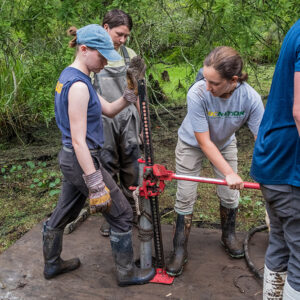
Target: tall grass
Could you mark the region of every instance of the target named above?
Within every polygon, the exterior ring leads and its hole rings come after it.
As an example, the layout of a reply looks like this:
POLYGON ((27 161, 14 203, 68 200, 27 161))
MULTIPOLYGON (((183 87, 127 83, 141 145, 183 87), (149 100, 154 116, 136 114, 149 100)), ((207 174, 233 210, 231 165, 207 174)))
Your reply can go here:
MULTIPOLYGON (((13 130, 16 134, 24 125, 23 120, 27 119, 30 115, 30 108, 28 105, 27 101, 32 91, 28 88, 30 85, 30 81, 28 77, 28 71, 24 68, 24 64, 19 60, 13 61, 12 59, 6 63, 2 60, 0 66, 0 134, 8 133, 12 133, 13 130)), ((33 119, 32 116, 29 118, 33 119)))

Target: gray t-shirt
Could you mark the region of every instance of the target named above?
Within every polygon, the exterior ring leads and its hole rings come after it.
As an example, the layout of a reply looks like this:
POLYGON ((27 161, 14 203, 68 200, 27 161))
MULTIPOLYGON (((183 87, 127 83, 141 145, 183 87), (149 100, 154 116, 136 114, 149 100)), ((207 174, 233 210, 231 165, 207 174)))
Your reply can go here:
POLYGON ((216 97, 206 90, 206 85, 205 80, 200 80, 192 86, 187 95, 188 112, 178 131, 179 138, 184 142, 195 147, 199 147, 198 143, 193 132, 204 132, 209 131, 212 142, 221 150, 231 143, 235 136, 235 132, 246 122, 253 135, 257 135, 259 126, 264 112, 264 107, 260 96, 251 86, 246 83, 238 84, 232 95, 227 99, 216 97))

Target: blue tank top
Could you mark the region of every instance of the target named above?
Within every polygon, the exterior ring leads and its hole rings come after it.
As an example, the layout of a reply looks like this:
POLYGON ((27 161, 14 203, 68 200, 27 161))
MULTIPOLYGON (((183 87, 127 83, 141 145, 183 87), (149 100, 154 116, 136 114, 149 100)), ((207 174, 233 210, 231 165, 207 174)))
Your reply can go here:
POLYGON ((86 142, 89 149, 95 149, 101 147, 104 143, 102 119, 102 111, 100 102, 97 94, 92 85, 90 77, 77 69, 72 67, 68 67, 62 71, 62 72, 57 83, 55 91, 55 114, 56 122, 62 134, 62 144, 69 148, 73 148, 70 130, 70 124, 68 112, 68 95, 70 87, 76 82, 80 81, 85 83, 89 89, 90 97, 87 112, 87 125, 86 142))

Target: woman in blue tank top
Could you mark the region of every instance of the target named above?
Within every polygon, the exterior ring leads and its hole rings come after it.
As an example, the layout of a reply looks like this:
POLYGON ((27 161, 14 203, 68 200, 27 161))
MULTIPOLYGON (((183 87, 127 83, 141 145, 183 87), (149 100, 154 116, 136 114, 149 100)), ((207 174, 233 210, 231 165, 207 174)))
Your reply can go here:
POLYGON ((132 210, 128 202, 110 175, 102 166, 100 162, 100 154, 103 143, 103 130, 101 113, 111 118, 130 104, 136 102, 137 98, 133 90, 126 88, 122 96, 111 104, 97 94, 91 83, 90 72, 98 73, 107 64, 107 60, 117 61, 121 58, 115 50, 109 34, 100 25, 92 24, 78 30, 72 26, 69 30, 69 34, 75 36, 68 46, 76 48, 76 56, 74 62, 62 72, 57 83, 55 93, 55 114, 57 124, 62 133, 62 149, 59 154, 59 162, 63 177, 63 186, 57 206, 50 218, 44 224, 43 230, 44 278, 50 279, 62 273, 77 269, 80 265, 79 259, 75 258, 65 261, 60 258, 62 247, 63 232, 66 225, 76 219, 82 208, 87 197, 89 197, 91 212, 101 211, 112 228, 110 236, 112 251, 116 267, 118 284, 121 286, 133 284, 142 284, 148 282, 154 275, 154 268, 142 270, 136 267, 133 261, 132 234, 131 230, 132 224, 132 210))

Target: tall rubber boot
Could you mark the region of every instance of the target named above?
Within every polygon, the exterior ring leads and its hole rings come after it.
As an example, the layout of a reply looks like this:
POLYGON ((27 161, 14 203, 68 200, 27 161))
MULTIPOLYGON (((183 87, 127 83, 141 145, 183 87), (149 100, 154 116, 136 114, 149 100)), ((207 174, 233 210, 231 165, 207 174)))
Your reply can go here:
POLYGON ((52 229, 44 223, 43 230, 43 246, 44 264, 45 262, 44 269, 44 275, 45 279, 50 279, 62 273, 68 272, 77 269, 80 265, 80 261, 77 257, 69 260, 64 261, 60 257, 62 250, 63 230, 52 229))
POLYGON ((240 258, 244 257, 244 251, 242 243, 238 241, 236 237, 235 230, 236 216, 238 208, 230 209, 220 205, 220 213, 221 221, 222 233, 221 242, 225 249, 229 254, 231 257, 236 258, 240 258))
POLYGON ((266 265, 264 267, 263 294, 263 300, 282 300, 284 285, 285 287, 286 272, 275 272, 268 269, 266 265))
POLYGON ((296 300, 300 299, 300 291, 298 291, 291 287, 286 278, 283 291, 283 300, 296 300))
POLYGON ((155 274, 155 268, 142 269, 138 268, 134 263, 133 251, 132 244, 132 231, 120 233, 115 232, 111 230, 110 237, 112 252, 116 267, 117 282, 119 286, 136 285, 144 284, 149 282, 153 278, 155 274))
POLYGON ((182 273, 184 264, 187 262, 188 256, 187 247, 192 221, 192 214, 186 215, 177 214, 176 228, 173 240, 173 245, 174 249, 170 260, 166 267, 166 271, 169 275, 174 276, 178 276, 182 273))

